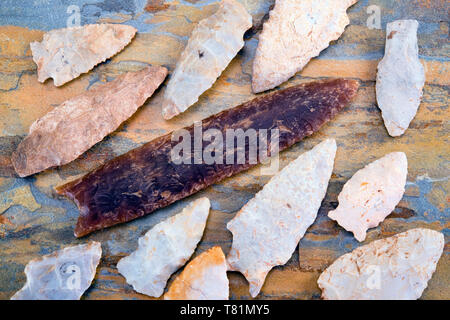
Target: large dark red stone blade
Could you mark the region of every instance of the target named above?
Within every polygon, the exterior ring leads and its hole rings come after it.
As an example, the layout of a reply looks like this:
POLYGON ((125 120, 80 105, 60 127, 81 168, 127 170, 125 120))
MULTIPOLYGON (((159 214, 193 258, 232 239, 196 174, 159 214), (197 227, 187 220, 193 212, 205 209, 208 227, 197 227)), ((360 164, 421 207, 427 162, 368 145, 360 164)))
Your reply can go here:
MULTIPOLYGON (((174 164, 171 160, 171 149, 179 142, 172 142, 172 133, 169 133, 112 160, 81 178, 57 188, 57 192, 74 200, 80 209, 80 214, 75 231, 78 238, 94 231, 143 216, 197 192, 225 178, 236 174, 255 165, 248 161, 248 148, 246 148, 246 162, 242 164, 174 164)), ((338 79, 307 83, 274 92, 212 116, 202 121, 203 131, 213 128, 222 131, 225 138, 225 129, 259 130, 264 129, 279 129, 279 150, 283 150, 317 131, 322 125, 330 120, 354 97, 358 88, 358 83, 353 80, 338 79)), ((194 126, 185 128, 193 135, 194 126)), ((204 149, 210 142, 203 142, 204 149)), ((235 157, 238 150, 234 149, 235 157)))

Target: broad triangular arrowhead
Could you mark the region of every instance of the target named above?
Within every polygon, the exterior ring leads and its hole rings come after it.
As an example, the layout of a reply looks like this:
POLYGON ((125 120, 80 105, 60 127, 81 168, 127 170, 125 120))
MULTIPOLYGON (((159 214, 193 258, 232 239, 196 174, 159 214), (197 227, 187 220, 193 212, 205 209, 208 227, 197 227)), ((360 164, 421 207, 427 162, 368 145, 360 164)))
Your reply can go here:
POLYGON ((385 239, 374 241, 340 257, 321 274, 318 280, 318 285, 322 290, 323 299, 340 300, 365 300, 369 299, 382 300, 393 300, 418 299, 422 294, 433 274, 444 248, 444 237, 442 233, 428 229, 419 228, 407 231, 385 239))
POLYGON ((332 138, 321 143, 311 150, 302 154, 270 180, 241 210, 234 219, 228 223, 227 228, 233 233, 233 244, 227 259, 231 270, 240 271, 249 281, 251 297, 255 297, 259 292, 269 271, 275 266, 285 264, 290 258, 298 243, 305 233, 307 229, 314 221, 326 192, 333 168, 336 151, 336 142, 332 138))
POLYGON ((271 89, 286 81, 305 66, 311 58, 318 56, 320 52, 329 46, 330 41, 338 39, 349 22, 346 10, 359 0, 341 0, 337 1, 323 0, 277 0, 274 8, 270 13, 269 20, 264 23, 263 30, 259 37, 259 42, 253 64, 252 87, 255 93, 271 89))
POLYGON ((131 26, 115 24, 93 24, 80 27, 75 27, 53 30, 45 33, 42 42, 32 42, 30 45, 34 61, 38 67, 38 81, 43 82, 49 78, 53 78, 55 86, 59 86, 77 77, 81 74, 87 72, 100 63, 120 52, 133 38, 137 30, 131 26))

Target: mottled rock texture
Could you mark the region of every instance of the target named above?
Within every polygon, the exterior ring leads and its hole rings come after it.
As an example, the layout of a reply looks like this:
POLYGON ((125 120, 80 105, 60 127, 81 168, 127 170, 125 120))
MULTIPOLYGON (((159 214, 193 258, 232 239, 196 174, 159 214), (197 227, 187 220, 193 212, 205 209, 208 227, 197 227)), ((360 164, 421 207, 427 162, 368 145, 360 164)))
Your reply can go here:
POLYGON ((191 261, 186 266, 179 276, 175 279, 164 296, 164 300, 228 300, 229 296, 229 282, 227 276, 227 266, 224 254, 220 247, 216 246, 202 253, 191 261))
POLYGON ((410 123, 415 116, 421 101, 422 93, 425 82, 425 73, 424 68, 419 59, 418 52, 417 36, 418 22, 415 20, 398 20, 387 24, 386 33, 386 40, 385 55, 379 64, 376 82, 376 96, 378 105, 382 112, 383 119, 388 132, 392 137, 401 136, 407 129, 410 123))
POLYGON ((270 14, 269 20, 264 23, 263 30, 260 35, 257 49, 253 64, 252 87, 255 93, 271 89, 286 81, 303 68, 313 57, 318 56, 320 52, 329 46, 330 41, 338 39, 344 31, 349 22, 346 10, 358 1, 358 0, 278 0, 270 14))
POLYGON ((139 238, 139 244, 138 249, 128 256, 120 260, 117 265, 118 270, 133 287, 136 291, 150 296, 157 297, 161 296, 164 290, 167 281, 172 274, 186 263, 193 253, 198 243, 202 237, 208 216, 210 207, 210 203, 208 198, 201 198, 189 204, 181 213, 180 213, 158 224, 146 233, 143 237, 139 238))
MULTIPOLYGON (((94 231, 143 216, 199 191, 215 183, 257 165, 249 161, 249 139, 245 139, 245 163, 240 164, 236 161, 239 151, 236 142, 230 152, 235 160, 232 164, 206 163, 196 164, 191 160, 195 157, 193 148, 187 150, 185 156, 192 161, 187 163, 177 164, 172 163, 172 149, 180 143, 178 139, 174 140, 174 133, 169 133, 112 160, 83 177, 57 188, 58 192, 74 200, 80 209, 80 214, 74 234, 79 237, 94 231)), ((238 106, 227 110, 203 120, 202 125, 203 133, 212 128, 218 130, 224 138, 226 129, 233 130, 239 129, 244 130, 279 129, 279 150, 283 150, 317 131, 324 124, 333 118, 356 94, 358 87, 358 81, 337 79, 328 81, 319 81, 295 86, 260 97, 238 106)), ((191 146, 195 146, 194 125, 185 128, 191 140, 191 146)), ((200 149, 204 151, 211 143, 204 140, 200 149)), ((273 150, 269 140, 267 150, 273 150)))
POLYGON ((205 91, 210 88, 225 68, 244 45, 243 35, 245 31, 252 26, 252 18, 241 4, 235 0, 222 0, 219 8, 216 13, 201 21, 193 31, 172 75, 166 89, 162 106, 162 114, 165 119, 169 119, 183 112, 198 100, 199 96, 205 91))
POLYGON ((420 298, 435 270, 444 248, 444 234, 429 229, 417 228, 388 238, 374 241, 367 245, 362 246, 340 257, 321 274, 318 280, 318 285, 322 290, 323 299, 342 300, 410 300, 420 298))
POLYGON ((338 197, 339 205, 335 210, 330 211, 328 215, 331 219, 335 220, 345 229, 352 232, 357 240, 361 241, 365 240, 367 229, 378 226, 394 209, 401 199, 404 194, 408 168, 407 159, 406 155, 402 152, 393 152, 367 165, 367 166, 355 173, 351 179, 347 181, 338 197))
POLYGON ((89 287, 96 273, 96 269, 102 255, 101 244, 98 242, 92 241, 88 243, 76 246, 68 247, 37 259, 30 261, 25 268, 25 273, 27 277, 27 281, 24 287, 11 298, 13 300, 78 300, 89 287))
POLYGON ((81 74, 87 72, 100 63, 120 52, 132 39, 137 31, 134 27, 125 25, 111 24, 94 24, 83 26, 52 30, 44 34, 42 42, 32 42, 30 45, 34 61, 38 67, 38 81, 43 82, 49 78, 53 78, 55 86, 60 86, 76 78, 81 74))
POLYGON ((63 165, 74 160, 91 147, 120 126, 122 122, 128 119, 153 93, 159 86, 167 75, 167 69, 163 67, 146 67, 140 71, 123 74, 112 81, 88 91, 61 104, 31 125, 28 136, 21 142, 12 156, 12 162, 17 173, 22 177, 36 173, 51 167, 63 165))
POLYGON ((305 233, 307 229, 314 221, 326 192, 333 168, 336 151, 336 141, 329 139, 321 143, 292 162, 270 180, 256 196, 247 203, 226 226, 233 233, 233 244, 227 259, 231 270, 242 272, 249 282, 249 290, 252 297, 257 295, 264 283, 267 274, 275 266, 285 264, 291 257, 298 243, 305 233))

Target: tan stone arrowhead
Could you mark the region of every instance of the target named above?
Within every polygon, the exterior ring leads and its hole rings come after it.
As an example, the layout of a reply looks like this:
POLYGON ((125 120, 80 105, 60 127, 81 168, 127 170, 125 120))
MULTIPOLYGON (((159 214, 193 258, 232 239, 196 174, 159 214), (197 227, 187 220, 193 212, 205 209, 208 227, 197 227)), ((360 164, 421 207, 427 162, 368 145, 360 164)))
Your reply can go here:
POLYGON ((42 42, 32 42, 30 45, 34 61, 37 65, 38 69, 38 81, 43 82, 49 78, 53 78, 55 86, 60 86, 76 78, 81 74, 87 72, 100 63, 120 52, 132 39, 137 31, 134 27, 125 25, 113 24, 93 24, 83 26, 52 30, 44 34, 42 42))
POLYGON ((330 41, 338 39, 350 21, 345 11, 359 0, 277 0, 268 20, 264 23, 253 63, 252 88, 255 93, 271 89, 286 81, 305 66, 311 58, 318 56, 320 52, 329 46, 330 41))
POLYGON ((444 248, 444 237, 442 233, 428 229, 419 228, 407 231, 385 239, 374 241, 367 245, 358 248, 340 257, 321 274, 318 280, 318 285, 322 290, 323 299, 342 300, 404 300, 419 299, 433 274, 444 248))
POLYGON ((117 129, 123 121, 127 120, 149 98, 162 82, 167 74, 167 68, 152 66, 136 72, 129 72, 119 76, 110 82, 92 89, 78 96, 66 101, 33 123, 30 128, 29 134, 20 144, 12 156, 12 162, 17 173, 22 177, 36 173, 51 167, 67 164, 77 158, 83 153, 110 133, 117 129))
POLYGON ((226 226, 233 233, 233 243, 227 258, 230 270, 239 271, 245 276, 249 283, 250 296, 255 297, 259 292, 264 283, 267 274, 275 266, 285 264, 291 257, 298 243, 305 233, 307 229, 315 220, 322 201, 325 195, 333 167, 336 150, 336 142, 332 139, 328 139, 318 145, 311 150, 302 154, 271 179, 241 210, 226 226))
POLYGON ((393 152, 369 164, 365 167, 354 174, 350 180, 346 182, 341 192, 338 197, 339 204, 337 208, 329 212, 328 216, 348 231, 352 232, 357 240, 361 242, 366 238, 367 229, 378 226, 394 209, 404 194, 407 175, 407 156, 402 152, 393 152))
POLYGON ((243 38, 244 32, 252 26, 252 19, 243 6, 235 0, 223 0, 216 13, 201 21, 191 34, 188 43, 181 56, 166 88, 162 105, 162 114, 165 119, 169 119, 183 112, 196 102, 201 94, 212 86, 213 84, 244 44, 243 38))
POLYGON ((99 242, 92 241, 86 244, 68 247, 29 262, 25 268, 25 272, 27 279, 26 285, 11 298, 13 300, 78 300, 89 287, 96 273, 96 269, 99 263, 102 254, 101 245, 99 242))
POLYGON ((190 262, 186 266, 179 276, 174 280, 164 297, 165 300, 228 300, 229 296, 229 282, 227 276, 227 266, 225 257, 221 248, 216 246, 199 255, 190 262))

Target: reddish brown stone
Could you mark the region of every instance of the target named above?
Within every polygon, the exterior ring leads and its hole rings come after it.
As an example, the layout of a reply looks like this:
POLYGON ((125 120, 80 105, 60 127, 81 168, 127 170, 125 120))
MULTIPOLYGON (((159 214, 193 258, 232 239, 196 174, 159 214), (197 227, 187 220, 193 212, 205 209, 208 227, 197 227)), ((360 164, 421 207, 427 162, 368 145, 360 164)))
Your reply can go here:
MULTIPOLYGON (((171 162, 171 150, 179 141, 172 142, 171 132, 112 160, 81 178, 57 188, 57 192, 73 199, 81 210, 75 232, 78 238, 94 231, 143 216, 197 192, 221 180, 254 166, 248 159, 248 140, 245 147, 246 162, 242 164, 183 164, 177 165, 171 162)), ((241 129, 245 131, 249 129, 279 129, 279 149, 283 150, 317 131, 325 123, 332 119, 356 94, 358 83, 352 80, 336 79, 337 80, 313 82, 292 87, 257 98, 231 109, 226 110, 202 121, 203 131, 213 128, 225 133, 226 129, 241 129)), ((193 140, 194 126, 184 128, 189 131, 193 140)), ((210 142, 203 142, 203 150, 210 142)), ((236 159, 238 149, 234 148, 234 155, 236 159)))

